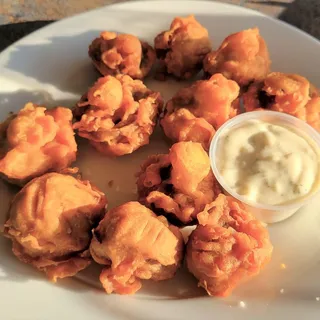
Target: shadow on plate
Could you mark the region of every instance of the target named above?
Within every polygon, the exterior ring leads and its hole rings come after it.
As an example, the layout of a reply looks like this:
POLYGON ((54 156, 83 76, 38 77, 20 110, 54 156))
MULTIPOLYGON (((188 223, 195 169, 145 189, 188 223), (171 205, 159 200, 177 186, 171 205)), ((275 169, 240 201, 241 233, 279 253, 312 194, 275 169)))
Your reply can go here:
POLYGON ((50 108, 56 106, 73 107, 77 101, 73 99, 74 100, 68 99, 63 99, 57 100, 52 97, 49 93, 43 90, 27 91, 29 90, 19 90, 12 92, 0 92, 0 108, 2 111, 1 117, 1 121, 3 121, 3 115, 4 117, 3 110, 7 113, 11 112, 15 112, 23 108, 26 103, 31 102, 50 108))

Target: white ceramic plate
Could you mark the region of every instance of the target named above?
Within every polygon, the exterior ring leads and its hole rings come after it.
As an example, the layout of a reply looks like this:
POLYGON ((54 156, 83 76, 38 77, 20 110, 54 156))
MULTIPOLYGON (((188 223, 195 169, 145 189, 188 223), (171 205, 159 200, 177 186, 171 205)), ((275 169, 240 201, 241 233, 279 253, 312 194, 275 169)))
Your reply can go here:
MULTIPOLYGON (((208 297, 202 289, 197 288, 195 280, 183 269, 173 280, 157 283, 145 282, 143 289, 134 296, 107 295, 100 289, 95 268, 88 269, 76 279, 61 280, 56 286, 47 282, 44 276, 28 266, 21 263, 12 255, 9 241, 0 236, 0 320, 64 320, 68 319, 113 320, 127 319, 148 320, 179 319, 267 320, 276 319, 320 319, 320 197, 288 220, 270 227, 270 232, 275 248, 272 261, 260 276, 238 288, 230 298, 222 299, 208 297)), ((50 105, 61 104, 72 105, 97 77, 87 55, 88 44, 103 30, 132 33, 151 42, 158 32, 167 28, 174 16, 194 13, 197 18, 209 31, 216 48, 227 34, 258 25, 267 42, 273 62, 272 70, 299 73, 309 78, 315 85, 320 86, 319 65, 320 42, 294 28, 253 11, 222 3, 199 1, 151 1, 125 3, 99 9, 55 23, 32 34, 13 45, 0 55, 0 116, 3 120, 9 111, 17 111, 28 101, 50 105)), ((135 198, 134 172, 138 169, 139 163, 149 154, 158 153, 167 149, 160 134, 155 134, 149 146, 143 148, 132 155, 112 160, 99 155, 85 143, 81 142, 78 163, 86 178, 90 179, 108 194, 111 207, 135 198), (112 188, 108 187, 108 182, 111 178, 116 182, 112 188)), ((0 186, 0 224, 5 220, 7 207, 12 191, 3 182, 0 186)), ((182 84, 147 81, 148 85, 161 91, 166 99, 170 97, 182 84)))

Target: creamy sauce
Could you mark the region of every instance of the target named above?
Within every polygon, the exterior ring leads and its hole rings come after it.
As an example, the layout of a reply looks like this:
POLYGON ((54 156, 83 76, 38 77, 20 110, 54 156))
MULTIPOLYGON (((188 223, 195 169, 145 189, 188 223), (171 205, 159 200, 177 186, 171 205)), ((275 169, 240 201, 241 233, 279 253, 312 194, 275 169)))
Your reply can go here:
POLYGON ((220 173, 229 187, 239 194, 251 201, 262 204, 271 205, 277 205, 286 204, 300 200, 312 192, 318 187, 319 183, 320 154, 316 144, 309 138, 303 134, 288 127, 279 124, 266 122, 258 120, 249 120, 237 127, 230 129, 223 134, 218 145, 217 154, 217 166, 220 173))

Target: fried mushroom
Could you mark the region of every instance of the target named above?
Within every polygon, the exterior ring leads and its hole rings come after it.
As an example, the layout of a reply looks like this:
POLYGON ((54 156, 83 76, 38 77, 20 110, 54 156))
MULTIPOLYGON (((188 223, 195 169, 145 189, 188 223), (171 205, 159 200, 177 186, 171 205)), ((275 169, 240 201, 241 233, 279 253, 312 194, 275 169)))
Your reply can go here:
POLYGON ((189 87, 181 89, 172 99, 167 102, 165 110, 160 122, 162 128, 168 138, 175 142, 180 141, 191 141, 201 143, 204 148, 208 150, 211 139, 217 129, 228 120, 236 115, 240 112, 238 94, 239 96, 239 87, 236 82, 227 79, 221 74, 215 74, 210 79, 198 81, 194 83, 189 87))
POLYGON ((109 32, 105 31, 100 34, 100 37, 94 39, 89 47, 89 51, 88 53, 95 67, 103 76, 110 75, 114 76, 119 74, 128 75, 134 79, 143 79, 150 71, 156 59, 156 54, 152 47, 146 42, 139 40, 136 36, 128 34, 117 34, 114 32, 109 32))
POLYGON ((216 73, 222 73, 226 78, 234 80, 242 87, 248 86, 251 82, 263 80, 269 72, 270 66, 270 61, 269 54, 266 43, 260 34, 258 28, 253 28, 229 35, 221 44, 218 50, 210 52, 205 58, 204 61, 203 66, 205 74, 209 77, 216 73))
POLYGON ((141 280, 145 279, 157 281, 169 279, 173 277, 181 264, 183 257, 184 242, 182 235, 177 227, 170 225, 164 216, 158 217, 149 209, 137 202, 128 202, 109 211, 99 225, 94 231, 94 235, 90 247, 90 251, 94 260, 98 263, 107 266, 103 270, 100 276, 100 280, 105 290, 109 294, 113 292, 120 294, 133 294, 140 289, 142 285, 141 280))
POLYGON ((203 287, 209 295, 224 297, 230 295, 234 288, 245 281, 258 274, 270 260, 272 255, 273 247, 270 241, 268 231, 243 205, 232 198, 221 194, 215 201, 207 205, 203 211, 198 214, 198 218, 199 224, 191 234, 187 243, 186 260, 188 269, 199 281, 199 285, 203 287))
POLYGON ((208 155, 199 143, 191 142, 180 142, 173 145, 168 154, 156 155, 150 157, 141 165, 141 170, 137 175, 137 184, 139 201, 153 210, 157 214, 166 216, 173 223, 179 225, 193 224, 196 220, 196 215, 203 210, 206 204, 214 200, 222 191, 210 168, 210 163, 208 155))
POLYGON ((0 174, 8 181, 15 184, 22 185, 34 178, 51 171, 59 172, 70 166, 70 164, 76 160, 77 145, 74 136, 74 132, 72 128, 72 113, 70 109, 59 107, 49 109, 29 102, 27 105, 16 114, 11 115, 7 120, 0 125, 0 148, 1 152, 0 167, 0 174))
POLYGON ((89 182, 80 180, 68 175, 53 173, 48 173, 29 182, 13 199, 9 212, 9 218, 5 225, 4 234, 12 240, 12 250, 16 257, 23 262, 29 264, 46 273, 47 277, 54 282, 59 278, 72 276, 89 265, 91 260, 88 250, 92 236, 92 230, 98 223, 103 216, 107 201, 105 195, 89 182))
POLYGON ((73 128, 77 130, 78 135, 89 140, 92 145, 99 151, 105 154, 110 155, 119 156, 131 153, 140 147, 149 143, 149 138, 153 131, 157 121, 158 116, 162 109, 163 103, 160 93, 151 91, 139 80, 134 80, 130 77, 125 75, 119 75, 115 77, 109 76, 99 78, 97 82, 91 87, 78 103, 74 110, 74 114, 76 121, 73 128))
POLYGON ((253 83, 249 88, 247 92, 243 95, 244 107, 246 111, 265 110, 269 110, 283 112, 299 118, 305 121, 317 130, 320 131, 320 99, 318 90, 305 78, 296 74, 288 74, 277 72, 272 72, 263 81, 253 83))
POLYGON ((315 129, 320 132, 320 96, 318 95, 313 95, 315 96, 311 96, 310 100, 308 102, 305 107, 305 118, 304 120, 315 129))
POLYGON ((195 18, 193 15, 186 17, 176 17, 172 22, 169 30, 161 32, 160 34, 156 36, 154 43, 156 54, 161 63, 162 72, 166 74, 171 74, 180 79, 188 79, 197 74, 202 69, 202 62, 205 56, 211 49, 211 44, 207 29, 202 26, 195 18))

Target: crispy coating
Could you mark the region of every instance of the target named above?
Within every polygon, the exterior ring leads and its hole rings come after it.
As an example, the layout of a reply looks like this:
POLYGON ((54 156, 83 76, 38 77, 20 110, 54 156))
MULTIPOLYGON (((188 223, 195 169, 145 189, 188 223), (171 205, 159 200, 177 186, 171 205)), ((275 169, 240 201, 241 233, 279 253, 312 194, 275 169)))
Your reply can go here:
POLYGON ((96 229, 90 247, 90 251, 93 258, 97 263, 108 266, 102 272, 100 276, 100 280, 107 293, 129 294, 133 294, 141 288, 141 279, 149 279, 157 281, 169 279, 173 277, 180 265, 183 258, 183 254, 184 244, 182 235, 177 227, 170 225, 164 216, 158 217, 149 209, 137 202, 128 202, 109 211, 96 229))
POLYGON ((0 147, 1 151, 0 170, 1 175, 12 183, 22 185, 34 178, 51 171, 61 171, 67 168, 70 164, 76 160, 77 145, 75 141, 71 120, 72 120, 72 113, 70 109, 59 107, 49 110, 44 107, 29 103, 16 114, 11 115, 7 120, 0 125, 0 147))
POLYGON ((256 82, 251 85, 246 93, 243 96, 245 111, 264 110, 272 110, 286 113, 299 118, 305 121, 317 130, 320 131, 320 99, 318 90, 305 78, 296 74, 286 74, 278 72, 272 72, 261 82, 256 82))
POLYGON ((192 141, 201 143, 204 148, 208 150, 211 139, 217 129, 228 120, 239 113, 239 87, 236 82, 227 79, 221 74, 215 74, 210 79, 198 81, 194 83, 189 87, 181 89, 172 99, 167 102, 165 110, 160 123, 166 135, 174 142, 181 141, 192 141))
POLYGON ((208 155, 202 147, 200 143, 190 142, 180 142, 173 145, 168 154, 156 155, 150 157, 141 165, 141 170, 137 175, 137 184, 139 201, 149 207, 158 214, 167 216, 172 222, 180 225, 191 224, 195 222, 197 214, 204 209, 205 205, 215 199, 218 194, 222 192, 220 186, 216 180, 210 168, 210 163, 208 155))
POLYGON ((160 93, 151 91, 139 80, 134 80, 128 76, 124 75, 119 75, 115 77, 109 76, 100 78, 87 92, 78 103, 74 111, 74 115, 77 121, 74 126, 80 136, 88 139, 93 146, 99 151, 105 154, 110 155, 119 156, 131 153, 140 147, 149 143, 149 138, 153 131, 157 121, 157 118, 163 106, 163 102, 160 93))
POLYGON ((258 274, 265 265, 270 261, 273 249, 267 229, 247 211, 243 205, 232 198, 221 194, 215 201, 207 205, 203 211, 198 214, 199 224, 190 236, 187 245, 186 260, 188 269, 199 281, 199 285, 203 287, 209 295, 224 297, 230 295, 234 288, 241 283, 258 274))
POLYGON ((90 264, 90 256, 88 250, 92 236, 91 230, 103 216, 107 201, 105 195, 87 181, 81 181, 71 176, 55 173, 48 173, 29 182, 13 199, 9 212, 9 218, 5 225, 4 234, 12 240, 12 249, 17 258, 23 262, 32 265, 41 271, 45 272, 50 280, 55 282, 59 278, 72 276, 90 264))
POLYGON ((150 71, 156 59, 156 54, 152 47, 147 43, 139 40, 136 36, 128 34, 120 34, 118 35, 114 32, 109 32, 105 31, 101 33, 99 38, 94 39, 89 48, 89 54, 95 67, 103 76, 110 75, 114 76, 119 74, 128 75, 135 79, 143 79, 150 71))
POLYGON ((258 28, 253 28, 229 35, 222 43, 218 50, 210 52, 204 59, 203 67, 206 74, 211 75, 218 73, 222 73, 224 76, 237 82, 241 87, 249 85, 251 82, 256 81, 263 80, 269 72, 270 66, 270 61, 269 54, 266 43, 260 35, 258 28))
POLYGON ((164 73, 171 74, 180 79, 189 79, 200 71, 202 66, 202 62, 205 56, 211 49, 211 44, 207 29, 202 26, 192 15, 184 18, 180 17, 176 17, 171 24, 169 31, 164 31, 155 37, 154 45, 157 56, 160 60, 164 73))
POLYGON ((315 129, 320 132, 320 96, 315 96, 311 98, 306 105, 305 109, 306 117, 305 116, 305 121, 315 129))

